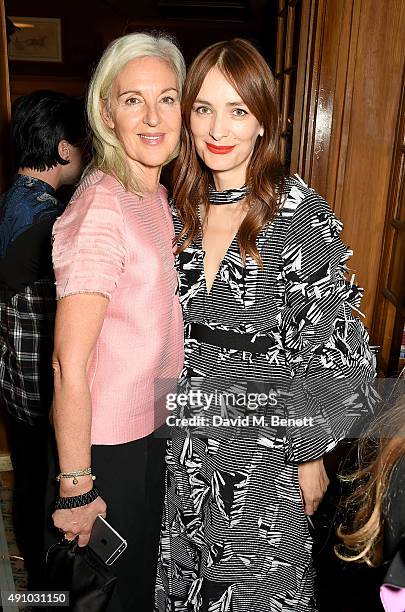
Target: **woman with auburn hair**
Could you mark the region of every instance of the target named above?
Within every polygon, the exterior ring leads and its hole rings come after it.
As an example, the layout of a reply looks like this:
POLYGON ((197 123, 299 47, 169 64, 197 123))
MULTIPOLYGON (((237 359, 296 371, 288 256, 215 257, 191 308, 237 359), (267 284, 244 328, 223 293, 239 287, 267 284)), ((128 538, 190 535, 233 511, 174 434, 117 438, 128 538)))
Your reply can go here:
POLYGON ((180 379, 179 413, 167 419, 174 426, 167 456, 167 482, 156 596, 157 609, 247 612, 316 611, 311 553, 312 544, 306 517, 314 513, 328 485, 322 456, 333 448, 360 414, 370 409, 362 387, 374 377, 374 357, 368 345, 368 335, 359 319, 351 314, 359 305, 361 291, 345 279, 345 263, 350 254, 339 238, 342 225, 324 200, 298 178, 285 176, 278 159, 278 116, 275 81, 265 60, 249 42, 238 39, 209 46, 194 61, 187 76, 182 101, 183 128, 180 153, 175 167, 174 210, 180 295, 185 323, 185 366, 180 379))
POLYGON ((69 541, 77 537, 79 546, 87 545, 94 521, 100 513, 127 542, 128 547, 111 568, 118 581, 107 610, 152 611, 159 536, 164 489, 164 441, 153 434, 164 422, 164 410, 159 411, 158 379, 177 378, 183 363, 183 326, 177 288, 173 249, 174 232, 165 189, 159 183, 161 167, 177 155, 181 124, 180 99, 185 72, 184 60, 177 46, 166 36, 135 33, 117 39, 105 51, 93 75, 88 94, 88 116, 93 133, 94 159, 65 212, 54 224, 53 258, 58 302, 55 327, 53 416, 59 462, 59 489, 53 515, 54 524, 69 541))

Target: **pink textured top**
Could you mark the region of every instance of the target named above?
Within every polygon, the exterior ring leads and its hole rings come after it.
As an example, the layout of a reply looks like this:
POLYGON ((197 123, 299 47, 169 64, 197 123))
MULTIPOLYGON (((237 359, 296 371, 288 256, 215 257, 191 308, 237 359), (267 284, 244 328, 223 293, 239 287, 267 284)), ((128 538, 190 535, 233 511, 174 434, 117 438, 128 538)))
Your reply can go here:
POLYGON ((102 329, 92 356, 88 375, 92 401, 92 421, 91 440, 93 444, 122 444, 148 435, 163 423, 165 416, 162 402, 158 402, 154 384, 161 379, 177 379, 183 362, 183 323, 177 292, 177 283, 172 246, 174 232, 165 189, 160 185, 156 194, 148 194, 142 198, 126 191, 116 179, 96 170, 86 177, 75 193, 67 209, 54 225, 53 258, 58 299, 77 293, 99 293, 107 297, 109 301, 102 329))

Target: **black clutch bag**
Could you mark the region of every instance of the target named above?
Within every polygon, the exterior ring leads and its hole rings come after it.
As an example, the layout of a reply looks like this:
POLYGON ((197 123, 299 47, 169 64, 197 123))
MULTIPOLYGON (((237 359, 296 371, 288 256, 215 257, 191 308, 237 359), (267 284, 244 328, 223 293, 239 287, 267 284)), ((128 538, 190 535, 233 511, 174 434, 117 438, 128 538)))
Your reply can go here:
POLYGON ((69 609, 75 612, 101 612, 105 610, 111 598, 117 579, 100 559, 87 547, 79 547, 76 539, 71 541, 64 540, 51 546, 47 553, 46 559, 48 583, 51 589, 57 591, 69 591, 69 609))

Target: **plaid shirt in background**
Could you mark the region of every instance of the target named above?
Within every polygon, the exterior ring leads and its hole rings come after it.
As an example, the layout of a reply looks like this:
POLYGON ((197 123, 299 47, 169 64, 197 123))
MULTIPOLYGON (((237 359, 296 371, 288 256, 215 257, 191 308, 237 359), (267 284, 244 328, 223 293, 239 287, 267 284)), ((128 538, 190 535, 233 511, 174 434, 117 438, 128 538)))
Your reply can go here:
POLYGON ((56 304, 54 283, 49 280, 43 280, 26 287, 24 291, 11 296, 0 287, 0 387, 1 401, 11 415, 30 424, 34 424, 39 419, 48 418, 48 411, 51 405, 53 389, 51 360, 53 347, 53 332, 56 304))
POLYGON ((51 364, 53 345, 53 331, 56 306, 55 287, 50 253, 52 224, 64 209, 64 205, 56 199, 54 187, 39 179, 18 173, 12 186, 0 201, 0 406, 5 407, 13 418, 31 425, 48 418, 48 413, 51 405, 53 388, 53 376, 51 364))

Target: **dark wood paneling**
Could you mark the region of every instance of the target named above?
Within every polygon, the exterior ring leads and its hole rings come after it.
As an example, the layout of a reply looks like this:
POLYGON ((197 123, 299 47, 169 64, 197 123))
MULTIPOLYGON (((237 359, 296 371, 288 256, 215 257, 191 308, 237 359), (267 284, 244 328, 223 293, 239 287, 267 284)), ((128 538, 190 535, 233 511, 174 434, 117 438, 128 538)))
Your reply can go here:
POLYGON ((19 97, 39 89, 49 89, 70 95, 76 97, 84 96, 86 93, 88 82, 86 78, 82 77, 57 76, 21 75, 10 75, 10 90, 11 102, 13 102, 19 97))
MULTIPOLYGON (((5 153, 9 150, 8 135, 8 131, 10 115, 10 102, 8 76, 7 53, 7 48, 4 0, 0 0, 0 145, 2 154, 0 156, 0 192, 4 191, 9 184, 10 176, 9 156, 5 153)), ((8 453, 8 449, 1 403, 0 401, 0 455, 8 453)))
POLYGON ((387 198, 404 59, 405 37, 405 3, 401 0, 366 0, 303 0, 300 47, 293 140, 292 169, 297 172, 326 198, 345 224, 343 239, 355 251, 349 265, 357 272, 356 281, 367 290, 361 307, 367 315, 366 324, 370 326, 376 293, 387 198))
POLYGON ((198 8, 198 2, 191 2, 186 6, 175 6, 175 2, 159 6, 158 0, 72 0, 66 2, 19 0, 6 0, 7 15, 42 17, 59 17, 62 21, 62 41, 63 63, 57 66, 44 62, 11 62, 11 74, 29 75, 89 76, 103 50, 111 40, 127 32, 138 31, 163 30, 176 36, 188 63, 204 47, 214 42, 235 37, 245 37, 257 44, 273 66, 276 44, 277 0, 238 0, 227 7, 225 2, 217 2, 198 8))
POLYGON ((14 61, 10 62, 10 75, 30 75, 83 77, 87 79, 106 45, 115 38, 123 34, 127 20, 106 3, 99 0, 69 0, 69 2, 55 2, 51 0, 42 0, 36 3, 29 0, 6 0, 6 10, 8 16, 31 17, 52 17, 61 19, 62 55, 63 59, 62 63, 14 61))
POLYGON ((7 51, 7 44, 6 33, 4 0, 0 0, 0 145, 2 154, 0 156, 0 192, 3 192, 7 187, 9 183, 11 170, 9 161, 10 157, 5 152, 9 150, 9 142, 8 135, 10 116, 9 74, 8 74, 7 51))
POLYGON ((403 145, 405 138, 405 72, 402 87, 402 98, 398 114, 397 129, 387 205, 381 258, 377 288, 377 293, 372 326, 372 336, 375 343, 382 346, 384 350, 380 353, 380 369, 385 374, 392 375, 397 373, 404 364, 404 360, 400 361, 399 356, 405 320, 405 151, 403 145))

